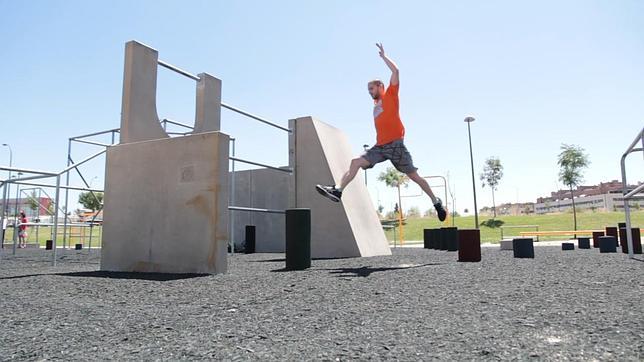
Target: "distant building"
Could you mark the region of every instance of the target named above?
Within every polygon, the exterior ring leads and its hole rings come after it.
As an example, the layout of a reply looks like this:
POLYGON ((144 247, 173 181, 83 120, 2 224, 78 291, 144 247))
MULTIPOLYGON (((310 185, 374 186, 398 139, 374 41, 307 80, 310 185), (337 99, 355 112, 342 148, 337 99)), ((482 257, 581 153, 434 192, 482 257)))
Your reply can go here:
MULTIPOLYGON (((606 211, 621 211, 624 207, 622 194, 623 190, 621 181, 614 180, 609 182, 601 183, 599 185, 587 186, 580 186, 574 191, 575 199, 575 204, 578 209, 588 209, 606 211)), ((557 212, 565 212, 572 209, 572 201, 570 196, 570 190, 560 190, 551 193, 550 197, 544 197, 538 198, 535 207, 535 214, 543 214, 557 212)), ((631 200, 630 205, 635 208, 644 207, 644 193, 641 193, 631 200)), ((638 183, 638 185, 627 185, 630 192, 642 183, 638 183)))
MULTIPOLYGON (((497 215, 513 215, 511 216, 534 214, 535 210, 535 204, 531 202, 525 203, 506 203, 496 206, 497 215)), ((485 207, 479 210, 479 215, 490 216, 494 215, 492 207, 485 207)))
POLYGON ((15 198, 11 199, 7 199, 6 208, 3 204, 1 196, 0 199, 0 212, 5 211, 9 215, 14 215, 17 203, 17 212, 24 211, 29 219, 33 219, 37 217, 48 215, 48 210, 54 202, 49 197, 33 198, 35 199, 27 198, 20 198, 16 200, 15 198), (37 204, 36 209, 31 208, 37 204))

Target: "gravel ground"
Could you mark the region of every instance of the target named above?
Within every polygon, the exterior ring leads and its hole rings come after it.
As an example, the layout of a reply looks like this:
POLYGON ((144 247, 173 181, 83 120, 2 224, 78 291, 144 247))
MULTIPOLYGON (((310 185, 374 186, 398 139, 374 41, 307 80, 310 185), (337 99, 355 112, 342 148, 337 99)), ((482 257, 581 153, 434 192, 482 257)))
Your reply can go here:
POLYGON ((315 260, 310 271, 282 272, 284 263, 282 254, 235 255, 231 260, 228 275, 187 277, 102 273, 98 271, 99 256, 69 251, 55 269, 49 266, 49 253, 42 250, 20 250, 16 257, 4 255, 0 263, 0 359, 131 360, 165 360, 210 359, 239 360, 324 360, 373 359, 425 360, 434 359, 465 360, 531 359, 548 360, 644 360, 644 262, 628 260, 621 254, 599 254, 597 249, 562 252, 559 247, 537 247, 535 260, 513 259, 512 253, 483 247, 483 263, 457 263, 455 253, 411 248, 394 250, 394 256, 335 260, 315 260))

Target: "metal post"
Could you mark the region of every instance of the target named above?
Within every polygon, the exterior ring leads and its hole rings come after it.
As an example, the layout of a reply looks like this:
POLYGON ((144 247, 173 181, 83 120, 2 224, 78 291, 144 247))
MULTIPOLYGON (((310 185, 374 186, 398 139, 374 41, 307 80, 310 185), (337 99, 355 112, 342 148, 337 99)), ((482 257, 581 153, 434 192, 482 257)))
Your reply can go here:
MULTIPOLYGON (((229 212, 230 232, 230 238, 229 243, 231 251, 231 255, 234 255, 234 246, 235 224, 235 212, 229 212)), ((232 159, 232 164, 231 169, 232 167, 231 178, 231 186, 230 204, 235 206, 235 159, 232 159)), ((236 140, 232 138, 232 156, 235 157, 235 144, 236 140)))
MULTIPOLYGON (((20 185, 16 183, 16 195, 15 204, 14 215, 15 217, 14 222, 13 255, 15 255, 16 251, 17 243, 19 235, 18 220, 18 209, 19 195, 20 185)), ((22 173, 18 172, 18 179, 22 173)))
POLYGON ((53 223, 52 240, 52 251, 53 249, 52 258, 52 266, 56 266, 56 248, 57 244, 58 226, 59 203, 60 195, 60 175, 57 175, 56 178, 55 204, 55 210, 53 223))
MULTIPOLYGON (((65 204, 64 211, 65 215, 64 215, 63 238, 63 249, 66 249, 67 233, 66 235, 67 229, 67 223, 68 205, 68 201, 69 191, 66 187, 65 192, 65 204)), ((69 167, 71 163, 71 139, 69 139, 68 143, 67 166, 69 167)), ((69 180, 70 174, 68 171, 66 174, 66 186, 69 186, 69 180)))
MULTIPOLYGON (((36 216, 38 220, 39 223, 40 221, 40 216, 41 202, 40 204, 41 196, 41 189, 39 189, 38 196, 38 202, 37 200, 38 206, 36 216)), ((36 241, 39 246, 39 226, 36 226, 36 241)))
POLYGON ((471 137, 470 123, 476 119, 473 117, 465 117, 465 121, 468 127, 468 134, 469 144, 471 163, 472 182, 473 190, 474 203, 475 219, 475 228, 477 229, 479 228, 478 213, 477 201, 476 192, 476 185, 473 160, 473 155, 471 137))
MULTIPOLYGON (((3 204, 2 209, 0 213, 0 227, 4 227, 4 223, 7 218, 6 211, 5 213, 6 208, 8 189, 8 188, 10 184, 5 182, 3 185, 3 204)), ((6 230, 4 228, 2 231, 2 240, 0 240, 1 244, 1 248, 4 248, 4 238, 6 230)))

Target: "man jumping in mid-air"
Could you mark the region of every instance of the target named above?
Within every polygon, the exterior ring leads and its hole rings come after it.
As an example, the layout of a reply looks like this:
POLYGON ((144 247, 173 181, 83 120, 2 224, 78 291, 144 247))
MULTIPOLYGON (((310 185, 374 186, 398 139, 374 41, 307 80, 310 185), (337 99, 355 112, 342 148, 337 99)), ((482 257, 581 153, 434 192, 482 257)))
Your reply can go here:
POLYGON ((399 101, 398 97, 399 83, 399 71, 395 63, 386 56, 382 44, 377 44, 380 56, 392 72, 389 86, 386 90, 382 81, 376 80, 368 82, 368 90, 375 103, 373 111, 377 136, 377 143, 363 155, 352 160, 349 169, 343 176, 339 187, 319 185, 316 186, 317 191, 324 196, 336 202, 340 201, 344 189, 353 179, 360 168, 365 169, 371 168, 376 164, 389 159, 396 169, 405 174, 413 181, 418 184, 431 199, 440 221, 444 221, 447 215, 440 199, 434 195, 427 181, 418 174, 417 169, 413 164, 412 158, 404 144, 405 129, 399 115, 399 101))

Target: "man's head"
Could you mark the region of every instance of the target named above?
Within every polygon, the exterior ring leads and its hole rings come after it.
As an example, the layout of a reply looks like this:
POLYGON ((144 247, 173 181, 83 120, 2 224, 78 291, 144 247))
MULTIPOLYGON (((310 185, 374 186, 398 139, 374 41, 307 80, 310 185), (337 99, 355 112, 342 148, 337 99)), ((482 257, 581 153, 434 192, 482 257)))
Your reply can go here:
POLYGON ((376 79, 371 81, 368 84, 368 89, 369 93, 374 100, 378 100, 381 98, 385 91, 384 83, 380 80, 376 79))

